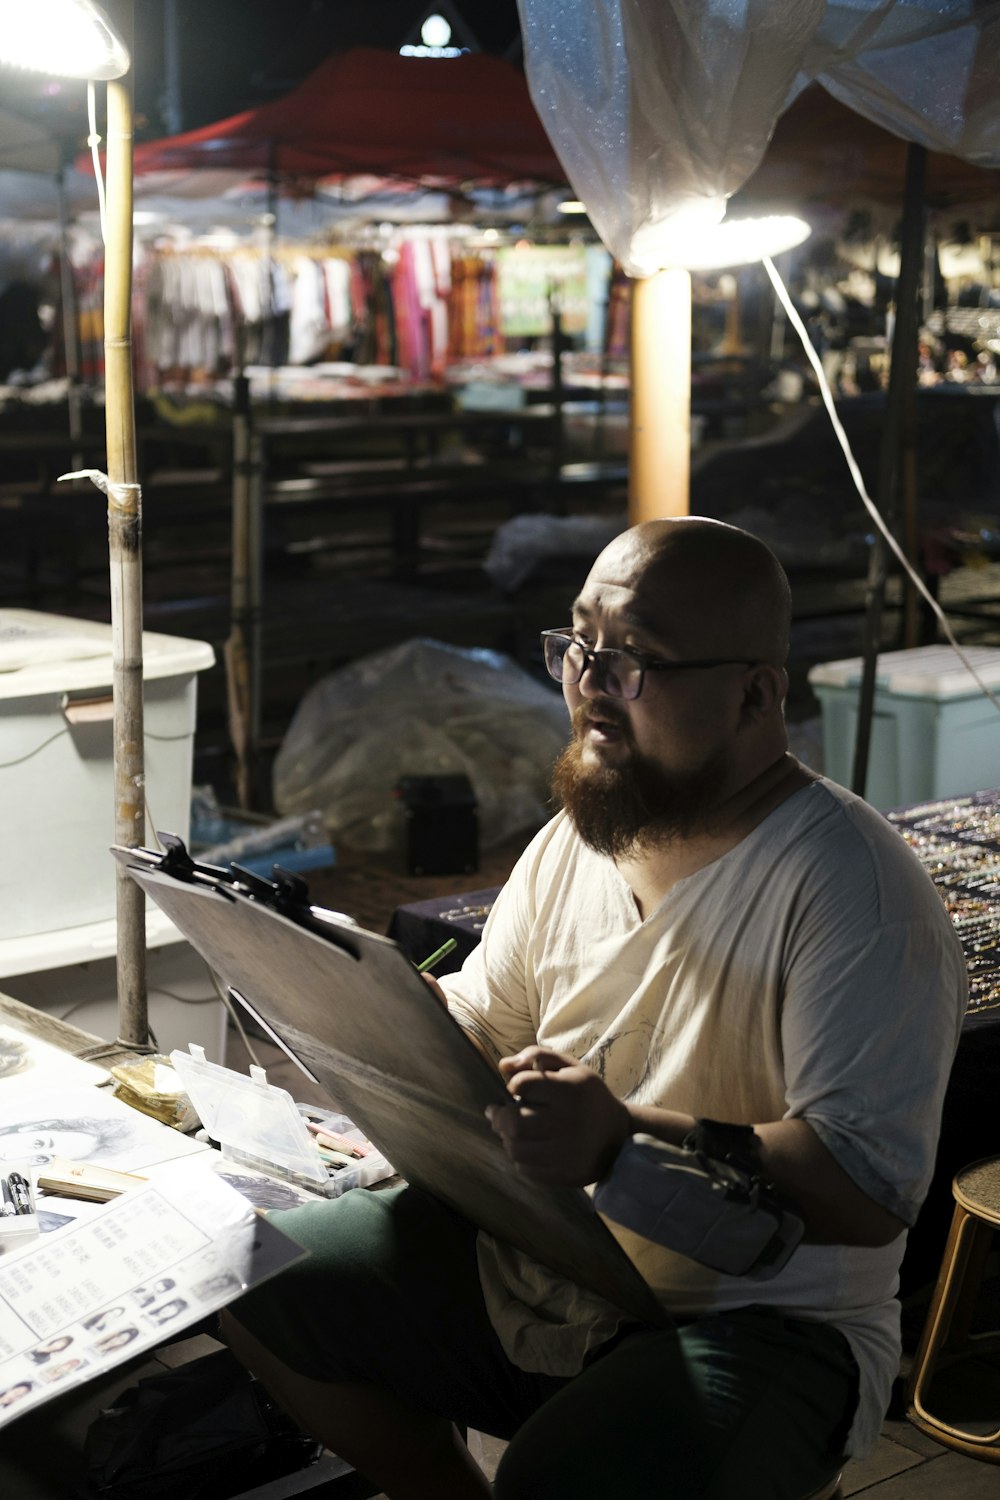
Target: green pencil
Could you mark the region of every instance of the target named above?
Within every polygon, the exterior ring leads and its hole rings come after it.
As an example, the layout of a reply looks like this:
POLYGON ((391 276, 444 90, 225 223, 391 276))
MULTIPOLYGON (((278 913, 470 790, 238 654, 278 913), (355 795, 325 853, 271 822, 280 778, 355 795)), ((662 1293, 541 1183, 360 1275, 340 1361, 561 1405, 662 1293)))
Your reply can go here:
POLYGON ((419 973, 427 972, 438 962, 453 951, 458 946, 456 938, 450 938, 416 967, 419 973))

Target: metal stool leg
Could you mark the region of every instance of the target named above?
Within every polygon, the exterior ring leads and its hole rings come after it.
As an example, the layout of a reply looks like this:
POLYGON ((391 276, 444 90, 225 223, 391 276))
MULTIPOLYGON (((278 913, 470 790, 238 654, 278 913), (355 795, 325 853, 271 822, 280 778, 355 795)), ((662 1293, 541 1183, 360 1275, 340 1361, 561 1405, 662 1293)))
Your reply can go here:
POLYGON ((838 1474, 826 1485, 820 1490, 805 1498, 805 1500, 841 1500, 842 1493, 840 1487, 842 1475, 838 1474))
POLYGON ((995 1227, 967 1212, 961 1204, 956 1204, 942 1266, 907 1386, 907 1417, 919 1428, 940 1439, 946 1445, 988 1461, 1000 1462, 1000 1429, 984 1436, 952 1426, 928 1411, 924 1401, 936 1371, 944 1363, 975 1351, 968 1333, 975 1300, 981 1284, 983 1267, 995 1227))

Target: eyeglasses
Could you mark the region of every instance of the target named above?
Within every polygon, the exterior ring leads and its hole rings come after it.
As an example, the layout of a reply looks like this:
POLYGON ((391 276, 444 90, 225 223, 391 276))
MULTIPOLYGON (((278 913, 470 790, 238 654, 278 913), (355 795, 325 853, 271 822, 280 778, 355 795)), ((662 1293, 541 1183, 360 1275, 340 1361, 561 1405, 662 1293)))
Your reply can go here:
POLYGON ((541 634, 546 670, 555 681, 571 685, 579 683, 588 667, 593 671, 596 690, 627 700, 638 699, 642 690, 645 672, 654 670, 677 671, 710 668, 725 665, 755 666, 757 661, 750 659, 728 659, 664 660, 630 649, 589 649, 574 637, 571 627, 556 630, 544 630, 541 634))

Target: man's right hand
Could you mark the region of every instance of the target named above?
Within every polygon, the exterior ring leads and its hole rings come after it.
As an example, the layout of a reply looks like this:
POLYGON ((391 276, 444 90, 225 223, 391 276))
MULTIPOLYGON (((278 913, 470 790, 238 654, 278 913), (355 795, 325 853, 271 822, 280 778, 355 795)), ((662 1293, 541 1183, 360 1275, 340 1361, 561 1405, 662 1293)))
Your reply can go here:
POLYGON ((424 980, 437 998, 446 1009, 448 1005, 447 997, 437 981, 430 973, 423 973, 420 977, 424 980))
POLYGON ((490 1105, 486 1112, 492 1128, 500 1137, 507 1155, 533 1180, 550 1185, 583 1186, 597 1180, 608 1169, 631 1129, 626 1105, 611 1092, 595 1072, 572 1056, 534 1045, 511 1057, 502 1059, 499 1066, 512 1097, 509 1105, 490 1105))

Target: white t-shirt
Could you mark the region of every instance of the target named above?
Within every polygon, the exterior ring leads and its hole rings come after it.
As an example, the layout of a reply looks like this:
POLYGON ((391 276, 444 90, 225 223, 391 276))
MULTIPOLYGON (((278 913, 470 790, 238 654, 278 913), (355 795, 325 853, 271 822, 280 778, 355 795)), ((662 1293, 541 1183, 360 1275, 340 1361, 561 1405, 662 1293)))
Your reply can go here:
MULTIPOLYGON (((788 798, 736 848, 676 885, 644 921, 614 863, 584 846, 564 813, 552 820, 530 843, 489 916, 480 945, 460 972, 441 979, 454 1016, 501 1057, 535 1042, 569 1053, 596 1070, 615 1094, 627 1100, 740 1124, 804 1117, 849 1176, 878 1203, 912 1225, 931 1179, 945 1087, 966 1005, 966 963, 939 896, 915 857, 884 818, 848 791, 821 779, 788 798)), ((847 1337, 860 1368, 860 1399, 848 1451, 861 1456, 876 1440, 899 1358, 898 1273, 906 1235, 881 1248, 802 1244, 777 1276, 763 1281, 717 1273, 609 1222, 610 1228, 668 1309, 680 1315, 761 1303, 836 1325, 847 1337)), ((519 1253, 492 1243, 481 1245, 480 1268, 491 1317, 509 1355, 523 1367, 575 1374, 588 1345, 609 1332, 608 1309, 564 1285, 519 1253), (559 1333, 560 1304, 568 1325, 594 1318, 590 1337, 559 1333)))

